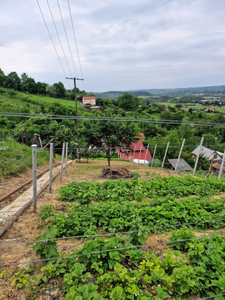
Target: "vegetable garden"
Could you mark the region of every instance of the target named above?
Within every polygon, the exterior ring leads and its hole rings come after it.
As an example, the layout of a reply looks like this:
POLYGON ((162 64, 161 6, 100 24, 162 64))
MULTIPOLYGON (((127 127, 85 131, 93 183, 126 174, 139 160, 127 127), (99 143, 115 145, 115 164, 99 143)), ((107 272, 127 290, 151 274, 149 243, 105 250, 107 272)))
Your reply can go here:
POLYGON ((58 211, 54 205, 43 205, 39 216, 46 229, 36 240, 33 247, 37 256, 41 257, 43 265, 38 269, 40 274, 36 277, 37 265, 22 269, 11 278, 12 284, 25 289, 28 299, 34 299, 45 287, 52 278, 57 278, 61 292, 66 300, 101 299, 129 299, 133 300, 162 299, 224 299, 225 291, 225 241, 224 237, 225 217, 225 203, 223 197, 213 197, 225 191, 225 181, 213 178, 204 180, 189 176, 182 178, 174 177, 145 180, 125 180, 107 181, 103 183, 79 183, 73 182, 61 188, 58 200, 68 202, 62 211, 58 211), (57 246, 57 239, 69 239, 81 239, 85 242, 82 248, 71 253, 61 255, 57 246), (147 238, 163 235, 163 241, 150 245, 147 238), (157 245, 166 245, 161 251, 157 251, 157 245))

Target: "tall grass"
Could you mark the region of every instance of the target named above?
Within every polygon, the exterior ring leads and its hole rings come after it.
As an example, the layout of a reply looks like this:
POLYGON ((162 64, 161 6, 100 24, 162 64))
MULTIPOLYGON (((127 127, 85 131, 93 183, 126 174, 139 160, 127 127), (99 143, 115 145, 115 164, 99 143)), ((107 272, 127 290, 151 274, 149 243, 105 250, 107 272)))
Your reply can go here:
MULTIPOLYGON (((0 183, 4 177, 5 178, 12 176, 17 176, 22 172, 23 172, 27 169, 32 167, 32 148, 28 146, 21 144, 18 143, 12 139, 8 139, 8 140, 1 142, 0 143, 0 147, 8 147, 8 149, 6 150, 0 150, 0 183)), ((42 152, 38 152, 37 155, 37 165, 39 166, 43 164, 43 162, 48 161, 49 159, 49 153, 48 151, 44 151, 42 152)))

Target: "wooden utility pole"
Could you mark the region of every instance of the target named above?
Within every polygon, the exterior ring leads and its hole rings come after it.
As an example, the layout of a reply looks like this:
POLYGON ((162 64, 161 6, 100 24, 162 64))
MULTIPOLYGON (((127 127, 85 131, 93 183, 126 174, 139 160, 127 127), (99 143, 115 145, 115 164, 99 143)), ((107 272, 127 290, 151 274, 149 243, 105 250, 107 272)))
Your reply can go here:
POLYGON ((78 116, 77 101, 76 85, 76 80, 83 80, 85 79, 74 78, 76 77, 72 78, 67 78, 66 76, 66 79, 69 79, 74 80, 74 84, 75 100, 76 115, 76 119, 77 133, 78 148, 77 157, 77 162, 80 162, 80 150, 79 135, 79 125, 78 116))

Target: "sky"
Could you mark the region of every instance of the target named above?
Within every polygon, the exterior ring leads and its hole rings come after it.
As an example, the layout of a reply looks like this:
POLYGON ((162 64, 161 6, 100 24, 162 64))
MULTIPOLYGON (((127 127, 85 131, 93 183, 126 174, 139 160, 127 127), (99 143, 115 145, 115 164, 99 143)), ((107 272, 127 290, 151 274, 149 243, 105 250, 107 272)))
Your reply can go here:
POLYGON ((84 78, 84 82, 78 82, 78 87, 83 90, 96 92, 159 88, 174 88, 225 85, 225 0, 217 0, 109 0, 105 1, 101 0, 69 0, 70 4, 77 43, 76 47, 67 0, 48 0, 63 49, 62 50, 46 0, 8 0, 0 2, 0 67, 6 75, 15 70, 19 76, 24 72, 37 81, 45 82, 51 84, 62 81, 67 89, 73 87, 73 80, 65 80, 65 76, 72 77, 84 78), (38 1, 44 16, 58 55, 57 55, 42 17, 37 1, 38 1), (58 3, 59 3, 69 43, 68 45, 59 10, 58 3), (77 46, 80 60, 80 65, 77 52, 77 46), (71 58, 69 46, 72 54, 71 58))

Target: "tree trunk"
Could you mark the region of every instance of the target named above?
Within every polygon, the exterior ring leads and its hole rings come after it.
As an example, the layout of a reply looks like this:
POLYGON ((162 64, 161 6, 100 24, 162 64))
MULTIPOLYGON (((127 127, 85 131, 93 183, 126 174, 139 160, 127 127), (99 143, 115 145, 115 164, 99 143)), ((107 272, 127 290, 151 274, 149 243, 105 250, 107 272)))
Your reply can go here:
POLYGON ((109 168, 110 166, 110 153, 108 151, 107 155, 108 163, 109 168))

